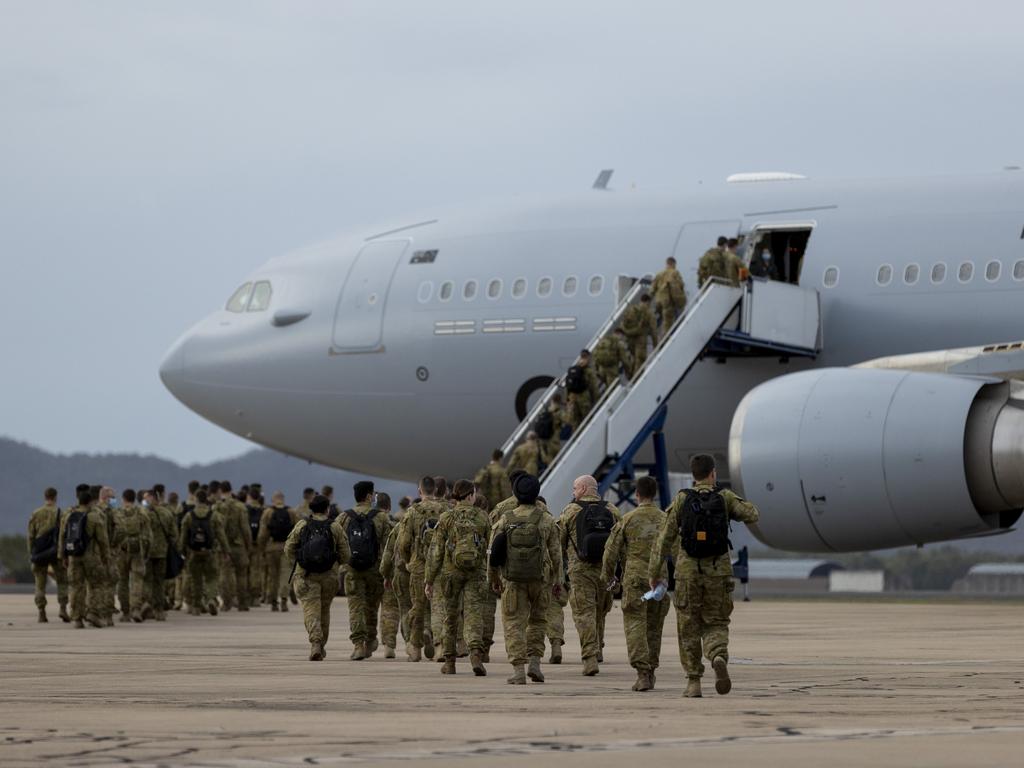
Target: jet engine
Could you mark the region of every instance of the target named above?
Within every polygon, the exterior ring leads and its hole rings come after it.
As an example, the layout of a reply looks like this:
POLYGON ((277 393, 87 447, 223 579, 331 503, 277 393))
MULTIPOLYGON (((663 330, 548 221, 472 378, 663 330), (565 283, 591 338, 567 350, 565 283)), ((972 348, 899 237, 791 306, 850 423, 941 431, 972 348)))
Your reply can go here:
POLYGON ((735 488, 759 507, 762 519, 751 530, 766 546, 806 552, 869 550, 991 534, 1012 526, 1024 507, 1024 390, 1020 382, 990 378, 890 370, 827 368, 781 376, 752 389, 741 402, 732 421, 729 446, 730 473, 735 488))

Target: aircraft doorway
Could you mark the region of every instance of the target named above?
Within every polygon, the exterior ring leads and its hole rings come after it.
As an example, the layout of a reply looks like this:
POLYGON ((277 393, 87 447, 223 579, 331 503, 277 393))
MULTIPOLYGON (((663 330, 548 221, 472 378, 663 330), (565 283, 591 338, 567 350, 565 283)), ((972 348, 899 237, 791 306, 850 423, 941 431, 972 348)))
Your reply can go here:
POLYGON ((380 351, 381 346, 384 315, 387 297, 393 275, 409 244, 408 240, 372 242, 361 249, 350 269, 337 304, 332 341, 332 353, 368 352, 380 351))
POLYGON ((805 255, 813 227, 812 223, 773 225, 757 225, 745 239, 743 259, 750 266, 751 275, 799 285, 805 255), (766 260, 765 253, 770 254, 766 260))

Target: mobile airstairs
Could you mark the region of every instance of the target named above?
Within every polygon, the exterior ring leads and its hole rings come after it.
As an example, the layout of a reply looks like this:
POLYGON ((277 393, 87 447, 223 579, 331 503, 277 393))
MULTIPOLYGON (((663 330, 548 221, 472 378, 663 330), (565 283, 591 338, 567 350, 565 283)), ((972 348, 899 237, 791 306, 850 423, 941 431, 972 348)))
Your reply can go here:
MULTIPOLYGON (((658 479, 663 508, 669 505, 668 462, 664 432, 669 399, 701 358, 762 357, 782 358, 815 357, 823 347, 818 291, 786 283, 753 279, 737 287, 714 279, 708 282, 648 357, 647 363, 628 380, 623 378, 607 387, 581 425, 568 437, 541 476, 542 495, 560 508, 558 501, 568 497, 574 478, 589 473, 597 478, 602 495, 613 489, 620 503, 631 499, 636 470, 644 470, 658 479), (649 438, 653 444, 654 463, 639 464, 635 460, 649 438)), ((536 419, 564 387, 564 377, 554 380, 502 447, 507 455, 525 439, 536 419)), ((624 312, 650 288, 649 280, 636 280, 587 347, 591 349, 617 326, 624 312)))

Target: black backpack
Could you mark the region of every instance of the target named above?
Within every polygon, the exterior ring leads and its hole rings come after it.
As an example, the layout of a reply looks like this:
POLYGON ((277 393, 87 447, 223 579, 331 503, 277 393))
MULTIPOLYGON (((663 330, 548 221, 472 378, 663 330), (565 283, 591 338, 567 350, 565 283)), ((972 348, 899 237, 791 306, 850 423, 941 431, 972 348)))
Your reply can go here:
POLYGON ((379 550, 377 533, 374 519, 379 510, 371 509, 365 516, 350 512, 346 513, 348 518, 347 535, 351 553, 350 565, 354 571, 365 571, 373 567, 377 561, 379 550))
POLYGON ((534 424, 533 430, 541 440, 548 440, 552 438, 554 434, 554 419, 552 413, 548 410, 546 410, 539 415, 534 424))
POLYGON ((586 392, 588 388, 586 376, 584 369, 578 365, 573 365, 568 370, 565 380, 565 387, 568 393, 579 394, 586 392))
POLYGON ((268 531, 272 540, 278 543, 284 542, 287 538, 293 527, 290 511, 288 507, 274 508, 274 509, 268 521, 268 531))
POLYGON ((580 504, 582 508, 576 518, 576 542, 577 552, 581 560, 588 563, 598 564, 602 562, 605 545, 616 519, 605 502, 589 502, 580 504))
POLYGON ((257 506, 247 506, 250 529, 253 543, 257 542, 258 535, 263 509, 257 506))
POLYGON ((176 521, 177 529, 180 531, 184 519, 187 514, 194 510, 195 506, 187 503, 183 503, 180 510, 177 512, 176 521))
POLYGON ((332 521, 310 518, 300 533, 296 561, 307 573, 324 573, 331 569, 337 561, 337 548, 332 529, 332 521))
POLYGON ((64 556, 79 557, 85 554, 89 541, 87 530, 87 518, 88 510, 72 512, 69 516, 66 528, 64 556))
POLYGON ((50 565, 56 563, 58 556, 59 534, 61 510, 58 508, 54 526, 32 541, 30 560, 34 565, 50 565))
POLYGON ((190 522, 188 532, 188 545, 191 550, 196 551, 207 551, 213 549, 212 512, 208 511, 205 517, 198 517, 194 510, 190 514, 190 522))
POLYGON ((679 528, 682 547, 686 554, 696 559, 721 556, 727 554, 731 545, 728 537, 730 525, 725 500, 718 488, 697 490, 693 489, 683 489, 685 497, 679 521, 679 528))

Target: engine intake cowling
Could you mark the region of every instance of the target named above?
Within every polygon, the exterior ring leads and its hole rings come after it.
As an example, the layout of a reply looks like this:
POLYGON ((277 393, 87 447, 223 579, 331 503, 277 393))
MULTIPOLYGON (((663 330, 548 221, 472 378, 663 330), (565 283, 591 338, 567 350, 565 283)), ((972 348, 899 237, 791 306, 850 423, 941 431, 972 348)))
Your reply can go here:
POLYGON ((738 490, 760 507, 761 519, 751 530, 766 545, 796 551, 856 551, 948 540, 990 533, 1014 524, 1024 506, 1024 401, 1017 399, 1017 385, 995 379, 889 370, 836 368, 808 371, 776 378, 753 389, 741 402, 732 421, 729 449, 731 479, 738 490))

